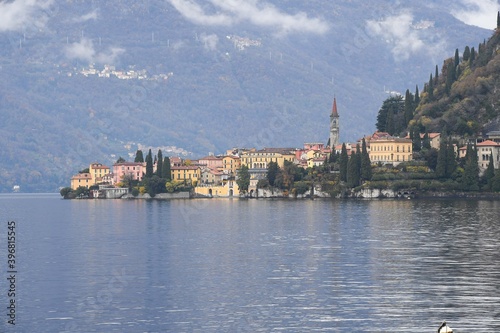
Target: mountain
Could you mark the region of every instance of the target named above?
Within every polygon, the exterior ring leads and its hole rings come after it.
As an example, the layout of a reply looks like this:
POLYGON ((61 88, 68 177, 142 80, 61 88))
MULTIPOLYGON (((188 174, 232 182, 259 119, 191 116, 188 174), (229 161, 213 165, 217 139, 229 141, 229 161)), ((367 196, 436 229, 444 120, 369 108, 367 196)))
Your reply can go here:
POLYGON ((456 49, 475 44, 491 35, 491 30, 468 25, 467 10, 474 10, 459 2, 453 5, 443 1, 409 4, 387 0, 368 3, 360 0, 338 3, 316 0, 304 2, 296 0, 254 1, 231 0, 191 1, 184 0, 104 1, 95 0, 29 1, 14 0, 0 3, 0 154, 0 191, 5 192, 18 184, 24 192, 53 191, 69 184, 70 176, 95 160, 110 165, 120 156, 130 159, 137 148, 162 148, 164 155, 200 156, 209 152, 220 153, 231 147, 301 146, 304 141, 326 142, 328 138, 329 115, 334 95, 337 99, 341 125, 340 136, 343 141, 353 140, 373 131, 377 113, 388 91, 427 81, 430 69, 456 49))

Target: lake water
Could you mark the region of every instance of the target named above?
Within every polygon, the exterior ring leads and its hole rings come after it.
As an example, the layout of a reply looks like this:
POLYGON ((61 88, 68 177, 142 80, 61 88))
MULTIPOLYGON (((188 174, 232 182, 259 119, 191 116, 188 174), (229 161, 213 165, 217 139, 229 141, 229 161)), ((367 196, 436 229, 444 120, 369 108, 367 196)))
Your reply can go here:
POLYGON ((57 195, 0 195, 0 262, 3 278, 1 284, 2 332, 334 332, 435 332, 444 319, 457 332, 498 332, 500 328, 500 202, 476 200, 377 200, 371 201, 313 200, 229 200, 223 199, 159 201, 91 200, 63 200, 57 195), (10 219, 16 222, 16 327, 7 324, 7 223, 10 219))

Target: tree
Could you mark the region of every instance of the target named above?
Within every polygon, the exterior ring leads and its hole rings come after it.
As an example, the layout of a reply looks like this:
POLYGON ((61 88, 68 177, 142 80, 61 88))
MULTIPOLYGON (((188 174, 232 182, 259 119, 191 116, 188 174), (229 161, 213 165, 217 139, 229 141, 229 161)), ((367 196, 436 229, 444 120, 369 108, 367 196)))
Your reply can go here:
POLYGON ((470 143, 467 148, 466 159, 464 170, 464 174, 462 178, 462 189, 469 191, 475 191, 479 189, 479 169, 476 150, 475 150, 470 143))
POLYGON ((157 166, 156 175, 161 178, 162 176, 163 162, 163 158, 161 149, 159 149, 157 155, 157 166))
POLYGON ((116 162, 117 164, 120 163, 125 163, 126 162, 125 159, 120 156, 116 162))
POLYGON ((420 101, 420 97, 419 92, 418 85, 416 85, 415 96, 414 98, 415 108, 419 105, 420 101))
POLYGON ((491 185, 490 187, 491 191, 498 192, 500 192, 500 168, 495 170, 495 175, 491 180, 491 185))
POLYGON ((431 148, 429 135, 428 132, 425 132, 422 142, 422 148, 426 149, 430 149, 431 148))
POLYGON ((454 64, 450 62, 448 62, 447 69, 447 74, 445 86, 446 90, 446 92, 449 96, 451 89, 452 85, 456 80, 456 66, 452 65, 454 64))
POLYGON ((347 181, 347 177, 348 161, 349 160, 345 143, 344 144, 343 142, 341 151, 339 165, 340 163, 340 180, 343 181, 347 181))
POLYGON ((361 160, 361 179, 364 180, 369 180, 372 178, 372 174, 371 161, 369 155, 367 151, 366 142, 364 138, 362 139, 361 160))
POLYGON ((406 125, 404 122, 404 105, 403 96, 397 95, 399 96, 392 96, 386 99, 383 104, 378 113, 376 126, 378 131, 387 132, 391 134, 402 131, 406 125))
POLYGON ((475 51, 474 47, 472 47, 470 53, 469 64, 471 68, 473 65, 474 60, 475 62, 475 51))
POLYGON ((144 159, 142 150, 138 150, 136 151, 136 155, 134 161, 134 162, 143 163, 144 161, 144 159))
POLYGON ((349 159, 347 171, 347 186, 352 188, 360 185, 360 163, 361 165, 359 149, 357 153, 351 153, 351 158, 349 159))
POLYGON ((248 191, 248 188, 250 184, 250 176, 249 169, 245 164, 238 169, 236 182, 239 188, 240 192, 244 193, 248 191))
POLYGON ((438 153, 437 149, 433 148, 426 150, 425 153, 424 157, 427 163, 427 165, 430 169, 435 170, 436 170, 437 167, 438 153))
POLYGON ((267 170, 266 178, 268 179, 270 186, 275 186, 275 181, 279 171, 279 167, 277 163, 278 162, 269 162, 267 170))
POLYGON ((422 142, 420 135, 420 131, 419 131, 418 127, 414 127, 410 132, 412 141, 412 150, 415 152, 417 152, 421 150, 422 142))
POLYGON ((493 154, 490 154, 488 167, 487 168, 484 173, 482 177, 482 182, 485 186, 486 184, 486 188, 491 189, 491 181, 495 176, 494 162, 493 158, 493 154))
POLYGON ((169 157, 168 156, 164 158, 162 165, 162 173, 161 178, 168 180, 171 180, 171 165, 169 157))
POLYGON ((156 175, 152 175, 151 177, 147 178, 144 180, 144 184, 146 189, 146 192, 152 197, 159 193, 163 193, 166 192, 166 182, 162 179, 156 175))
POLYGON ((455 51, 454 62, 454 67, 457 67, 459 64, 460 63, 459 52, 458 47, 455 51))
POLYGON ((69 196, 73 191, 71 187, 65 187, 60 190, 60 195, 65 199, 67 199, 69 196))
POLYGON ((409 122, 413 119, 413 115, 415 108, 414 100, 413 96, 410 92, 408 88, 405 93, 404 108, 404 126, 407 126, 409 122))
POLYGON ((146 157, 146 172, 145 177, 147 178, 151 178, 153 175, 153 161, 151 149, 149 149, 149 151, 146 157))
POLYGON ((440 178, 446 178, 447 174, 446 172, 447 158, 447 148, 446 141, 443 139, 440 144, 440 148, 438 154, 437 163, 435 171, 437 177, 440 178))
POLYGON ((470 50, 469 46, 466 46, 463 53, 463 61, 468 61, 470 57, 470 50))
POLYGON ((435 83, 437 86, 438 82, 438 74, 439 76, 438 72, 439 74, 438 69, 438 65, 436 65, 435 68, 435 83))
POLYGON ((430 74, 430 78, 428 84, 427 91, 428 89, 428 97, 431 102, 434 98, 433 92, 434 88, 434 86, 432 74, 430 74))
POLYGON ((500 27, 500 11, 498 11, 497 14, 497 29, 499 29, 500 27))
POLYGON ((447 158, 446 165, 446 177, 449 178, 453 175, 457 167, 457 163, 453 144, 450 141, 447 145, 447 149, 446 158, 447 158))
POLYGON ((89 173, 89 171, 90 173, 89 168, 86 168, 81 170, 80 169, 79 174, 85 173, 89 173))
POLYGON ((121 181, 125 187, 127 187, 129 191, 129 193, 132 189, 134 181, 134 177, 132 173, 128 173, 123 175, 121 181))

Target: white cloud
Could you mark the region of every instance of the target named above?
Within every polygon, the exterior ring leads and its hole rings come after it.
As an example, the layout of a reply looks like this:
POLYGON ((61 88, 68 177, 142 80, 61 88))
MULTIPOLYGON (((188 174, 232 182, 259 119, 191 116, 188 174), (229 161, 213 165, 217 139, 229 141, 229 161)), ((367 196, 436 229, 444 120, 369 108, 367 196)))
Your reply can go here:
POLYGON ((426 45, 425 33, 425 29, 416 29, 417 24, 413 24, 413 15, 408 12, 404 12, 397 15, 387 17, 383 20, 375 21, 371 20, 366 23, 368 33, 376 37, 382 38, 386 43, 390 45, 392 54, 396 60, 407 60, 413 54, 423 51, 439 54, 443 49, 445 41, 433 40, 431 46, 426 45))
POLYGON ((463 22, 467 24, 476 26, 487 29, 495 29, 496 27, 497 12, 500 10, 500 6, 497 0, 462 0, 461 3, 465 8, 460 9, 452 11, 452 15, 463 22))
POLYGON ((80 42, 76 43, 72 43, 71 45, 67 46, 65 51, 66 55, 69 59, 77 59, 91 63, 109 64, 113 64, 116 60, 118 56, 122 54, 125 50, 121 48, 117 47, 111 47, 107 50, 102 52, 96 52, 92 40, 86 38, 82 38, 80 42))
POLYGON ((91 20, 97 20, 98 15, 98 11, 99 10, 95 9, 94 10, 77 18, 76 18, 72 21, 77 22, 85 22, 91 20))
POLYGON ((203 34, 200 35, 200 41, 203 43, 206 50, 213 51, 217 49, 217 45, 219 40, 218 36, 214 34, 208 35, 207 35, 203 33, 203 34))
POLYGON ((38 29, 42 28, 47 22, 48 18, 44 10, 49 8, 52 4, 54 0, 15 0, 11 2, 0 2, 0 32, 9 31, 14 31, 24 29, 28 24, 38 29))
POLYGON ((207 13, 208 8, 204 8, 197 3, 191 0, 168 0, 183 16, 194 23, 202 25, 223 26, 228 26, 242 22, 248 22, 256 26, 274 29, 279 34, 284 34, 294 32, 301 32, 323 34, 330 28, 324 20, 317 18, 310 18, 306 13, 302 12, 292 15, 283 12, 271 4, 255 0, 208 0, 212 5, 210 9, 216 13, 211 14, 207 13))

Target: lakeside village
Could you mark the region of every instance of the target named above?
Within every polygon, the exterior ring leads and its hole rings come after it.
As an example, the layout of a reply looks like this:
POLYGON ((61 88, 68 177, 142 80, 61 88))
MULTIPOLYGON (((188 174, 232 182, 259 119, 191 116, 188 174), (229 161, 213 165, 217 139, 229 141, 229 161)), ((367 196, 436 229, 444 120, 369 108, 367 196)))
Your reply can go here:
POLYGON ((353 143, 339 143, 340 120, 335 97, 330 117, 330 132, 327 144, 319 143, 305 143, 303 148, 277 148, 249 149, 237 148, 229 150, 222 156, 209 155, 197 160, 182 159, 178 157, 163 157, 160 149, 154 157, 150 149, 146 156, 138 149, 134 162, 129 162, 121 158, 111 167, 95 162, 71 178, 71 186, 61 189, 61 195, 65 198, 173 198, 248 197, 252 198, 273 197, 311 198, 316 197, 356 197, 361 198, 404 197, 408 198, 422 194, 449 195, 483 192, 496 195, 492 192, 500 192, 500 131, 488 132, 485 137, 465 140, 459 137, 442 137, 441 133, 411 133, 405 137, 397 137, 378 131, 353 143))

